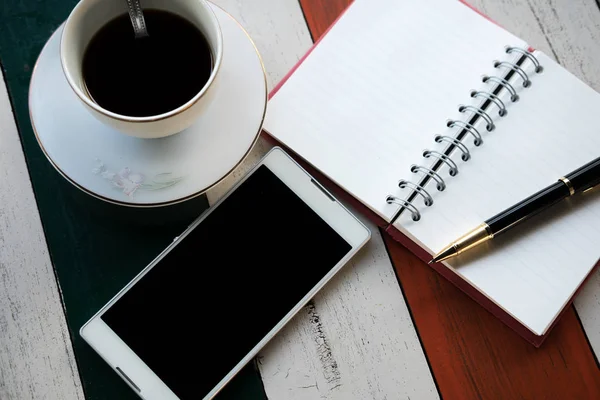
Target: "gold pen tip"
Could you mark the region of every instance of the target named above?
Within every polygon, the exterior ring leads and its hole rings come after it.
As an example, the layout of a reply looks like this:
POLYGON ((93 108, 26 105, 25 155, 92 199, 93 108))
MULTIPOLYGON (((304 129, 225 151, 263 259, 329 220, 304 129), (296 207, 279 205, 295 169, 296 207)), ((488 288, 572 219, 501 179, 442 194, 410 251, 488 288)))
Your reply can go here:
POLYGON ((454 256, 457 255, 457 251, 455 247, 453 246, 448 246, 437 254, 430 260, 429 264, 432 264, 441 261, 445 260, 454 256))
POLYGON ((437 253, 429 263, 430 264, 443 261, 457 255, 494 237, 488 224, 486 223, 482 223, 477 227, 453 242, 437 253))

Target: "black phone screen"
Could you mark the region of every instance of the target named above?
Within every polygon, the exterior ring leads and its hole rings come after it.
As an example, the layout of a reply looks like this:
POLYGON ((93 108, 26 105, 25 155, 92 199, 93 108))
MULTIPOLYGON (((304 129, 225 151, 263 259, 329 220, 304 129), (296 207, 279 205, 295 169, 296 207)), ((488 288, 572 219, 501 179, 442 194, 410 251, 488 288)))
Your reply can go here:
POLYGON ((155 373, 180 399, 198 399, 208 394, 251 350, 351 249, 350 245, 313 211, 266 166, 262 165, 159 262, 102 315, 102 319, 155 373))

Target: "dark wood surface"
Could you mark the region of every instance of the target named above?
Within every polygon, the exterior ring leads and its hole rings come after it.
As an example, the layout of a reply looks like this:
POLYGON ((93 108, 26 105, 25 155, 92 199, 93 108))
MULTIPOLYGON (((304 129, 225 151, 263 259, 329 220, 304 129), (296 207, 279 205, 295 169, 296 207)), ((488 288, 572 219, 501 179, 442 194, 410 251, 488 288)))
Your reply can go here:
MULTIPOLYGON (((432 372, 442 398, 451 399, 600 399, 600 370, 577 316, 575 309, 570 307, 542 346, 538 349, 528 343, 442 277, 402 246, 384 234, 386 244, 432 372)), ((315 41, 322 35, 351 2, 350 0, 300 0, 307 24, 315 41)))

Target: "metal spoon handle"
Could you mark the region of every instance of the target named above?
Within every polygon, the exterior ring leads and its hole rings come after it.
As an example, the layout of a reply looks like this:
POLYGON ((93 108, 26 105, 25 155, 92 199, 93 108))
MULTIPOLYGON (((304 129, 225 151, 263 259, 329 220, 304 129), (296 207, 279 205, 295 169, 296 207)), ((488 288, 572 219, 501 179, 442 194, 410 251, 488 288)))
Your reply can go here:
POLYGON ((140 38, 148 36, 148 34, 144 17, 142 8, 140 4, 140 0, 126 0, 127 3, 129 16, 130 16, 136 38, 140 38))

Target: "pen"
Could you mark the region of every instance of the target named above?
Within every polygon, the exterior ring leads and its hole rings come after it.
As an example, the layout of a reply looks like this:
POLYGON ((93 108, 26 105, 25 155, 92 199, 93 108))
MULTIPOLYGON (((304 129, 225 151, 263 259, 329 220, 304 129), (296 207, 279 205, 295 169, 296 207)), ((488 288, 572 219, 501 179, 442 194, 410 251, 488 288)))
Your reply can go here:
POLYGON ((445 260, 462 253, 500 235, 513 227, 545 209, 572 195, 591 189, 600 182, 600 157, 599 157, 568 174, 560 178, 554 183, 490 218, 475 228, 454 241, 437 253, 429 264, 445 260))

